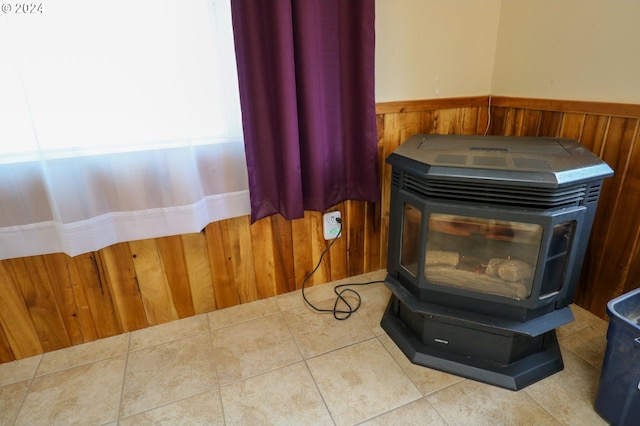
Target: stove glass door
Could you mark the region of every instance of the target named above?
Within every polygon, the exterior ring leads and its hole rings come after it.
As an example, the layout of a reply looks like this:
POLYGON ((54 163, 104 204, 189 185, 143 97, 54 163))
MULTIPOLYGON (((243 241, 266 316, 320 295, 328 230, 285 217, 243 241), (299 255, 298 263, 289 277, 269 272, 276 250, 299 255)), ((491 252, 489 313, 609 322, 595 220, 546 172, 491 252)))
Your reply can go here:
POLYGON ((419 261, 420 256, 419 253, 422 216, 422 211, 408 203, 404 205, 402 236, 402 243, 400 259, 401 265, 414 277, 418 277, 419 261))
POLYGON ((525 299, 530 297, 538 261, 543 232, 543 227, 539 224, 528 223, 437 213, 431 213, 428 218, 424 274, 426 279, 435 284, 455 287, 517 299, 525 299))

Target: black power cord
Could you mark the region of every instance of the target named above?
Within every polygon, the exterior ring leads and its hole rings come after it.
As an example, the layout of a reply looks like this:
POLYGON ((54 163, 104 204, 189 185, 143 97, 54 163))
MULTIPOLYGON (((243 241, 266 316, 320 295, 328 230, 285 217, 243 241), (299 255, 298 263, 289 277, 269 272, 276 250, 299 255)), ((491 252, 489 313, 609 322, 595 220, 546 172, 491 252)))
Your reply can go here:
POLYGON ((385 282, 381 280, 362 283, 341 284, 334 287, 334 291, 336 295, 336 299, 334 303, 333 309, 325 309, 319 308, 312 304, 307 298, 305 294, 305 288, 308 281, 320 266, 324 257, 329 250, 335 243, 342 233, 342 222, 340 218, 335 218, 339 226, 339 231, 335 238, 326 247, 321 254, 318 262, 312 271, 304 279, 301 286, 302 296, 307 305, 316 311, 322 313, 332 313, 336 320, 346 320, 360 308, 361 304, 361 297, 359 293, 352 289, 346 287, 370 285, 385 282), (345 297, 345 293, 356 297, 357 303, 353 307, 345 297), (337 308, 341 301, 346 308, 342 309, 337 308), (343 290, 338 291, 339 288, 343 290))

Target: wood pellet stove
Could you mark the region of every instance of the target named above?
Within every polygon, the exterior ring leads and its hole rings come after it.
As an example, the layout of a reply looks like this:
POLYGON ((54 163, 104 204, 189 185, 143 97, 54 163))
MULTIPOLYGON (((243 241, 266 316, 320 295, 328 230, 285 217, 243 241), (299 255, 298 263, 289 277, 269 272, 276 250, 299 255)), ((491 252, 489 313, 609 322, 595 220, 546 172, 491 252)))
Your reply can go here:
POLYGON ((387 275, 385 283, 393 293, 380 325, 413 363, 513 390, 520 389, 565 368, 554 329, 574 320, 569 305, 573 300, 603 181, 614 173, 609 166, 574 140, 554 138, 435 135, 418 134, 408 139, 386 159, 392 167, 392 180, 387 275))

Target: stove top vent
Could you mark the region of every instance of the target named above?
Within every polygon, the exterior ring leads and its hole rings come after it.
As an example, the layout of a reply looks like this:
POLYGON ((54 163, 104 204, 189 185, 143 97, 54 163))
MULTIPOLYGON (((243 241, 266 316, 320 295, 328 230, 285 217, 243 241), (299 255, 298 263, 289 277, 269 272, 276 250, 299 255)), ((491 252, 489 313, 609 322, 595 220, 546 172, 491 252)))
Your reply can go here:
POLYGON ((575 140, 563 138, 523 137, 502 137, 417 134, 411 137, 388 157, 387 162, 416 176, 414 183, 402 182, 403 185, 413 185, 431 196, 443 196, 442 191, 456 191, 456 196, 476 202, 488 198, 497 202, 526 206, 531 205, 543 208, 580 203, 587 190, 584 184, 613 175, 612 169, 603 161, 575 140), (456 188, 449 187, 446 182, 456 180, 456 188))

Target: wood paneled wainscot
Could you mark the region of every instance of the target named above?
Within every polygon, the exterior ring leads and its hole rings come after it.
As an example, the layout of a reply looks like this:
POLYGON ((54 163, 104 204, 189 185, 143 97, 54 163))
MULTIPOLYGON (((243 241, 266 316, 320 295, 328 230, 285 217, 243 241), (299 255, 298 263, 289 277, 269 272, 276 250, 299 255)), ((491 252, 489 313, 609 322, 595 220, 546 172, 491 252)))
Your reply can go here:
MULTIPOLYGON (((304 218, 290 221, 276 215, 251 224, 248 216, 210 223, 201 233, 122 243, 75 257, 56 254, 0 261, 0 362, 6 362, 186 317, 299 289, 304 278, 313 268, 327 244, 322 235, 322 213, 306 212, 304 218)), ((498 97, 462 98, 378 104, 378 145, 382 184, 382 201, 378 203, 349 201, 333 207, 342 211, 344 224, 343 236, 336 242, 309 284, 318 284, 385 268, 391 170, 383 161, 403 140, 416 133, 558 136, 575 138, 606 161, 617 173, 605 181, 576 302, 604 318, 606 302, 615 296, 640 286, 640 214, 640 147, 638 141, 640 106, 614 104, 498 97)))

